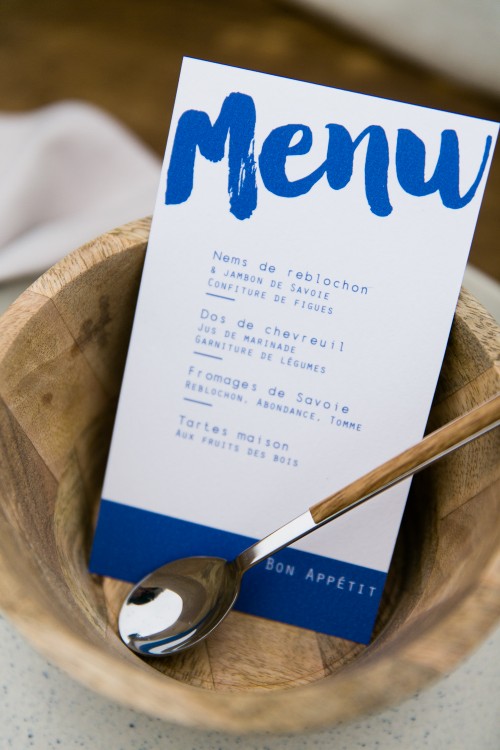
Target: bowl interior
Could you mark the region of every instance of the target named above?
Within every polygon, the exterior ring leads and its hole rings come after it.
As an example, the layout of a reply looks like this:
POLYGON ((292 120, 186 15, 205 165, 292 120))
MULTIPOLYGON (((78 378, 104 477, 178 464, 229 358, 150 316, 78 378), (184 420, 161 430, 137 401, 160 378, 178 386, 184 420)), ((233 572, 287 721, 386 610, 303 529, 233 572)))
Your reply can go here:
MULTIPOLYGON (((1 443, 0 574, 6 582, 0 605, 37 647, 86 684, 142 710, 186 723, 241 731, 255 729, 288 731, 327 725, 396 701, 453 667, 485 634, 497 617, 490 601, 498 594, 498 532, 494 522, 499 512, 499 435, 490 433, 414 479, 373 639, 369 647, 234 612, 208 640, 192 650, 170 658, 144 661, 127 650, 116 634, 117 613, 128 584, 88 575, 87 562, 148 233, 149 222, 141 221, 106 235, 61 261, 18 300, 0 322, 0 427, 1 443)), ((429 422, 432 430, 499 390, 498 328, 472 298, 462 292, 429 422)))

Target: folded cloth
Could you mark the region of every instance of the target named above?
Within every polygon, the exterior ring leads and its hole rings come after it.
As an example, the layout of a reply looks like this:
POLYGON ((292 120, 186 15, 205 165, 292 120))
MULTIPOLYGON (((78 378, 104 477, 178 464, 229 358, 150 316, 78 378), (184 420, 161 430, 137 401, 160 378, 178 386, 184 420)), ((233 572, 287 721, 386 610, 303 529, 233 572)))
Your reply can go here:
POLYGON ((105 231, 153 212, 160 171, 160 160, 120 124, 94 106, 78 102, 60 102, 29 113, 0 115, 0 282, 42 272, 68 252, 105 231))
MULTIPOLYGON (((25 114, 0 114, 0 309, 15 298, 28 285, 26 280, 7 285, 2 283, 25 277, 33 278, 76 247, 106 231, 127 222, 153 213, 160 172, 160 160, 119 123, 94 106, 77 102, 62 102, 25 114)), ((497 283, 468 266, 464 282, 500 321, 500 298, 497 283)))

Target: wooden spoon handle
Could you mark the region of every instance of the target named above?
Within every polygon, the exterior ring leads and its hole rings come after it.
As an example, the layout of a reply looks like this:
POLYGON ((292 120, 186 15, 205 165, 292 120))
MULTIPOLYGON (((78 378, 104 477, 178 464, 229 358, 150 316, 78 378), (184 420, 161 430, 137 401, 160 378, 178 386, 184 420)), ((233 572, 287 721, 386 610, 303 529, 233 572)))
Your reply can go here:
POLYGON ((319 523, 348 507, 352 503, 377 493, 382 488, 386 488, 402 476, 410 476, 431 463, 439 457, 463 443, 500 423, 500 393, 489 400, 423 438, 423 440, 364 475, 342 489, 310 507, 309 510, 315 522, 319 523))

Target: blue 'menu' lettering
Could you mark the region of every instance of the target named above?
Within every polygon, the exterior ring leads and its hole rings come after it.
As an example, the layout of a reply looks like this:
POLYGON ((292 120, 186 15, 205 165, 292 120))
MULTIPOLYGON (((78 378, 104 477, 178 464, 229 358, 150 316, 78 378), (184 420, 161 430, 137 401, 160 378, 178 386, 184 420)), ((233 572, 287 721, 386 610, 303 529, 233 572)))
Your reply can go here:
POLYGON ((259 169, 265 187, 275 195, 291 198, 305 194, 325 173, 331 189, 338 190, 344 188, 352 178, 354 151, 364 138, 368 137, 365 172, 365 187, 367 200, 373 213, 379 216, 386 216, 392 212, 387 189, 387 178, 389 162, 389 152, 387 138, 382 127, 374 125, 368 127, 353 141, 347 129, 339 124, 328 124, 329 138, 326 161, 308 176, 292 181, 288 180, 285 169, 286 160, 289 156, 306 154, 310 151, 313 139, 311 129, 305 126, 293 124, 279 127, 272 131, 264 142, 259 159, 259 169), (297 133, 301 133, 300 140, 292 146, 290 144, 297 133))
MULTIPOLYGON (((187 201, 193 189, 196 147, 203 157, 213 162, 222 161, 228 140, 228 187, 230 211, 239 220, 250 218, 257 205, 256 163, 254 153, 254 139, 256 119, 255 105, 251 96, 232 92, 224 101, 219 115, 213 126, 206 113, 194 110, 185 111, 178 121, 167 177, 165 204, 177 204, 187 201)), ((355 151, 362 142, 366 140, 365 173, 365 195, 371 212, 380 217, 387 217, 393 210, 388 191, 389 147, 385 130, 379 125, 369 125, 355 139, 341 124, 327 124, 328 144, 325 160, 311 173, 290 181, 286 173, 286 159, 307 154, 312 147, 313 135, 310 128, 303 124, 290 124, 276 127, 264 140, 258 162, 264 188, 275 195, 286 198, 294 198, 308 193, 323 176, 334 191, 347 186, 352 177, 355 151)), ((441 134, 440 152, 432 178, 425 179, 426 154, 424 143, 410 129, 399 129, 395 155, 396 173, 399 184, 406 193, 416 197, 422 197, 438 192, 445 208, 461 209, 473 199, 484 173, 492 143, 492 137, 487 135, 481 165, 472 184, 462 197, 459 190, 460 160, 458 136, 455 130, 444 130, 441 134)))
POLYGON ((196 147, 205 158, 213 162, 221 161, 225 152, 225 144, 229 135, 228 162, 228 189, 231 212, 240 220, 250 217, 257 205, 257 193, 255 173, 256 169, 254 154, 254 137, 256 117, 255 106, 252 97, 238 93, 232 93, 225 99, 219 116, 213 126, 207 114, 201 111, 191 110, 184 112, 179 120, 177 128, 167 177, 166 204, 177 204, 185 202, 190 196, 193 188, 196 147))
POLYGON ((433 176, 426 182, 424 178, 425 164, 425 144, 409 129, 399 129, 398 134, 396 157, 396 168, 399 183, 406 192, 417 197, 425 196, 435 192, 439 192, 443 205, 448 208, 455 209, 463 208, 473 199, 482 178, 487 162, 492 143, 492 137, 487 135, 482 161, 476 177, 472 185, 462 198, 459 191, 459 167, 460 161, 458 137, 455 130, 444 130, 441 135, 441 143, 439 156, 433 176))

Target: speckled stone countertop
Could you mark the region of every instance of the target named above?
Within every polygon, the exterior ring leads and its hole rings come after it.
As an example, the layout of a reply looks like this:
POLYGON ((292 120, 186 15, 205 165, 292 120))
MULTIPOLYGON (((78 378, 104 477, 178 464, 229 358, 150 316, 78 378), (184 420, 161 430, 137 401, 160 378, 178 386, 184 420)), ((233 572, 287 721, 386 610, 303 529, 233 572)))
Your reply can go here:
MULTIPOLYGON (((87 750, 218 750, 354 750, 361 748, 391 750, 410 749, 497 750, 500 746, 500 628, 495 631, 454 673, 398 706, 356 722, 326 731, 294 736, 240 736, 189 729, 146 716, 109 701, 83 687, 33 651, 7 620, 0 616, 0 750, 34 748, 38 750, 83 748, 87 750)), ((500 293, 498 285, 469 267, 464 284, 500 321, 500 293)), ((0 288, 0 313, 27 285, 26 281, 0 288)))
POLYGON ((212 750, 354 750, 360 748, 387 750, 439 750, 446 748, 454 750, 498 750, 500 743, 499 687, 500 659, 500 629, 451 675, 396 707, 357 722, 326 731, 296 736, 259 736, 241 737, 218 732, 205 732, 185 728, 143 715, 113 703, 84 688, 35 653, 5 619, 0 619, 0 635, 2 642, 0 657, 0 749, 37 750, 84 748, 88 750, 212 750))

